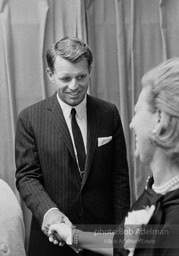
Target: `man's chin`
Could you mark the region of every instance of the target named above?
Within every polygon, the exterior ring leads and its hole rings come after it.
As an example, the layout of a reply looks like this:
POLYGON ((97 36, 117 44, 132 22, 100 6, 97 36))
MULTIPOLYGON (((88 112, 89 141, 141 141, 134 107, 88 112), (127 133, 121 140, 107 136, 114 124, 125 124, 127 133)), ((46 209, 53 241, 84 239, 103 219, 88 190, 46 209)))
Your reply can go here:
POLYGON ((69 105, 74 107, 78 105, 83 101, 84 97, 79 99, 80 98, 76 99, 75 96, 73 99, 71 96, 71 98, 65 101, 64 102, 69 105))

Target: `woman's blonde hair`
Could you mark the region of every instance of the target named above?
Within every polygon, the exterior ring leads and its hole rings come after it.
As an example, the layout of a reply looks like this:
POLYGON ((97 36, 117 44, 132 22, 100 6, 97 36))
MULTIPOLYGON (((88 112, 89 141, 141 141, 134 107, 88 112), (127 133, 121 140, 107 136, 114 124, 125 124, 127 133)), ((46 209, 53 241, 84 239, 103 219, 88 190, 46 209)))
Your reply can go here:
POLYGON ((142 81, 142 87, 151 86, 151 92, 148 101, 150 107, 153 112, 158 111, 162 113, 162 117, 160 121, 161 125, 154 135, 154 140, 157 145, 158 146, 164 149, 166 153, 172 157, 173 159, 179 163, 179 58, 172 58, 162 63, 156 67, 144 74, 142 81))

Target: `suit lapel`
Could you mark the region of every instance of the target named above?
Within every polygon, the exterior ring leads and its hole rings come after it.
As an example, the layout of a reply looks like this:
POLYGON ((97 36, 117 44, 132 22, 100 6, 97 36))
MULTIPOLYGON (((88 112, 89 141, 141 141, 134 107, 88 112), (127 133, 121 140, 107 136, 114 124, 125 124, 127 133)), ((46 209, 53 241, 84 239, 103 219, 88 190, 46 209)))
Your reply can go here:
POLYGON ((82 182, 81 189, 82 189, 87 179, 89 172, 93 159, 96 147, 98 130, 99 124, 99 115, 98 106, 94 100, 89 96, 87 94, 87 154, 85 166, 85 169, 82 182))
POLYGON ((71 138, 68 127, 65 120, 62 110, 55 94, 50 98, 49 99, 48 109, 51 111, 51 119, 55 126, 61 138, 64 142, 68 148, 71 154, 75 161, 76 163, 76 160, 75 155, 71 138))

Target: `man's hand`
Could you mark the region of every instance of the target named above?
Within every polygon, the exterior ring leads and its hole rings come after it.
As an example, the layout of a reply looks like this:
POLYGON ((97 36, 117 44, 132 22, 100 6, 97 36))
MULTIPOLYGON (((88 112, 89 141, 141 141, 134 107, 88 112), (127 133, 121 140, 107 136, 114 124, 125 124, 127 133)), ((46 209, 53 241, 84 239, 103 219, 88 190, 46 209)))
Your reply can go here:
POLYGON ((48 212, 47 213, 44 217, 42 225, 42 230, 48 237, 49 235, 49 241, 54 243, 55 244, 59 244, 61 246, 65 243, 59 237, 59 235, 58 238, 55 236, 55 233, 50 234, 50 235, 48 234, 49 228, 52 224, 57 224, 64 223, 68 226, 71 227, 73 226, 69 219, 61 212, 57 209, 53 209, 48 212))
POLYGON ((54 224, 50 226, 48 234, 50 235, 48 236, 50 236, 55 233, 57 238, 59 239, 60 238, 64 241, 65 241, 66 244, 71 245, 72 245, 73 240, 72 237, 73 236, 72 231, 72 227, 70 227, 64 223, 60 223, 62 224, 54 224))

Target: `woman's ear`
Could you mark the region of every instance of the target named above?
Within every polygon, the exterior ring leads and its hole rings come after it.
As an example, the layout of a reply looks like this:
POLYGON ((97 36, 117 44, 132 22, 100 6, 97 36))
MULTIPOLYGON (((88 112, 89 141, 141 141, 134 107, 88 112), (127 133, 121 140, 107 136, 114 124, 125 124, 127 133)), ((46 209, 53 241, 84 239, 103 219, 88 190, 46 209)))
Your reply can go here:
POLYGON ((167 128, 168 130, 169 122, 169 116, 164 112, 160 110, 157 110, 156 115, 156 124, 154 130, 153 129, 153 134, 162 135, 165 133, 166 133, 167 128))
POLYGON ((49 67, 48 69, 47 67, 46 72, 48 77, 53 84, 54 82, 54 74, 49 67))
POLYGON ((154 134, 156 134, 160 126, 161 116, 161 112, 162 111, 158 110, 157 109, 155 117, 156 121, 155 122, 155 126, 152 132, 154 134))

